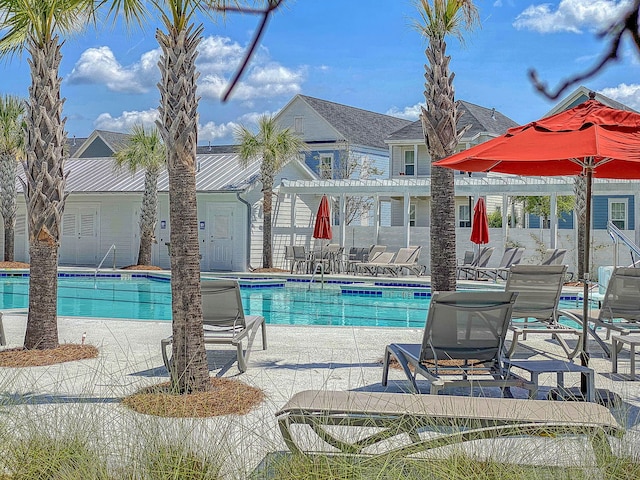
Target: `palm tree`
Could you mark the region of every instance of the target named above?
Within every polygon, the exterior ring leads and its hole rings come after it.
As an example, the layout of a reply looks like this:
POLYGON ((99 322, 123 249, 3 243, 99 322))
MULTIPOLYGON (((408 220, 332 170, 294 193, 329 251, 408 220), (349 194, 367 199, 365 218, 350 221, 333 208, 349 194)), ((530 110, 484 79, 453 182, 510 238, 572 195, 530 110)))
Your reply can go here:
POLYGON ((214 7, 220 7, 226 2, 218 0, 111 0, 109 13, 115 17, 122 12, 127 23, 142 23, 146 18, 150 8, 160 16, 161 23, 165 30, 156 29, 156 38, 162 51, 159 63, 161 79, 158 84, 161 100, 159 111, 160 118, 156 123, 167 150, 167 167, 169 178, 171 265, 173 355, 172 388, 178 393, 205 391, 211 387, 204 343, 202 304, 201 297, 196 188, 195 180, 198 113, 198 97, 196 93, 196 81, 199 75, 196 70, 195 61, 198 54, 197 48, 202 39, 203 26, 194 23, 197 13, 209 17, 215 13, 214 7))
POLYGON ((140 214, 140 241, 137 265, 150 265, 152 246, 155 240, 155 229, 157 221, 157 188, 158 178, 166 159, 166 151, 161 141, 158 130, 154 128, 148 133, 142 125, 135 125, 132 130, 128 146, 115 153, 116 169, 120 170, 126 167, 133 174, 141 167, 145 172, 145 186, 140 214))
POLYGON ((29 234, 30 277, 29 290, 29 309, 24 347, 28 349, 45 349, 58 347, 57 316, 57 272, 61 222, 66 198, 63 148, 66 140, 65 121, 62 117, 62 109, 64 102, 60 95, 59 66, 62 58, 60 34, 68 34, 84 26, 93 18, 94 0, 0 0, 0 21, 4 34, 0 39, 0 55, 14 54, 26 49, 30 57, 31 84, 25 114, 26 134, 26 159, 24 166, 26 179, 23 183, 27 212, 27 222, 29 234))
MULTIPOLYGON (((453 35, 462 40, 461 31, 463 26, 471 28, 478 20, 478 14, 472 0, 419 0, 417 6, 421 20, 416 23, 416 28, 429 43, 425 52, 428 62, 425 66, 425 92, 426 108, 422 107, 421 120, 426 144, 432 163, 454 153, 459 139, 465 131, 457 132, 457 122, 460 116, 455 103, 453 83, 454 74, 449 70, 450 56, 446 55, 446 35, 453 35)), ((432 166, 431 175, 431 210, 430 245, 432 290, 437 291, 451 291, 456 289, 456 267, 454 170, 432 166)))
POLYGON ((259 129, 258 133, 254 134, 242 125, 237 128, 235 132, 236 141, 239 145, 239 155, 244 166, 253 161, 261 161, 261 180, 263 187, 263 268, 271 268, 273 264, 272 257, 272 202, 274 177, 286 163, 297 156, 306 146, 302 139, 289 129, 279 129, 273 116, 264 115, 259 118, 258 125, 259 129))
POLYGON ((14 245, 16 213, 16 190, 15 185, 18 161, 24 158, 24 147, 25 141, 23 117, 24 113, 24 101, 18 97, 9 95, 0 97, 0 167, 1 209, 4 225, 4 261, 10 262, 14 261, 14 245))

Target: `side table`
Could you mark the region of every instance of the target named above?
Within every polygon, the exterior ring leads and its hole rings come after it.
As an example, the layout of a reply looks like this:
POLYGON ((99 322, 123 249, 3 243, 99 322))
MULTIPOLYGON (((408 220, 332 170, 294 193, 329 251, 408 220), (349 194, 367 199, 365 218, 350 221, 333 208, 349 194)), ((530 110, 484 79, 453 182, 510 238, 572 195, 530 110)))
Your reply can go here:
POLYGON ((590 402, 595 402, 595 375, 593 369, 573 363, 560 360, 505 360, 504 363, 507 368, 514 367, 530 372, 531 382, 535 385, 536 391, 532 392, 533 398, 536 398, 537 390, 539 385, 538 378, 540 373, 556 373, 557 381, 557 385, 560 390, 566 390, 564 386, 564 373, 579 373, 585 375, 587 380, 587 385, 586 400, 590 402))
POLYGON ((629 345, 630 349, 630 372, 631 380, 636 380, 635 367, 635 347, 640 344, 640 335, 612 335, 612 347, 611 351, 612 369, 612 373, 617 373, 618 365, 618 351, 625 344, 629 345))

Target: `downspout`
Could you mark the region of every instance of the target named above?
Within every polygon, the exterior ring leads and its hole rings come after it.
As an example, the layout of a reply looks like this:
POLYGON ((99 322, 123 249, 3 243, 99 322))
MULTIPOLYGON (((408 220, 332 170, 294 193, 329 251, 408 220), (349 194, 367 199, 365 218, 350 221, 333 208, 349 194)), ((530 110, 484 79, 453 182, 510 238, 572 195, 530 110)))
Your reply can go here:
POLYGON ((248 201, 241 197, 241 192, 236 192, 237 199, 247 207, 247 224, 246 247, 246 258, 245 271, 251 271, 255 269, 255 268, 251 266, 251 224, 252 206, 248 201))

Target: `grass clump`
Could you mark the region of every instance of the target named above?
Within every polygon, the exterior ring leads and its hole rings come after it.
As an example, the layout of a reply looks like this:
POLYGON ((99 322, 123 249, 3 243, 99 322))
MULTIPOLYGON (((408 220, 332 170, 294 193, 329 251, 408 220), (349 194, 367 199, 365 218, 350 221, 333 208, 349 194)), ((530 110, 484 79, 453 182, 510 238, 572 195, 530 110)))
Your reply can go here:
POLYGON ((24 439, 15 439, 7 445, 0 461, 2 468, 6 473, 2 479, 42 480, 111 480, 108 471, 106 461, 95 449, 79 438, 58 439, 43 435, 34 435, 24 439))
POLYGON ((171 391, 171 382, 165 382, 151 387, 147 387, 123 399, 122 403, 136 412, 155 416, 179 418, 192 417, 199 418, 226 415, 243 415, 248 413, 264 400, 264 392, 260 389, 248 385, 236 380, 216 377, 211 379, 211 387, 209 391, 179 395, 171 391))
POLYGON ((132 472, 124 477, 137 480, 171 479, 182 480, 216 480, 220 478, 220 464, 213 459, 204 457, 181 445, 165 445, 146 450, 136 467, 131 467, 132 472))

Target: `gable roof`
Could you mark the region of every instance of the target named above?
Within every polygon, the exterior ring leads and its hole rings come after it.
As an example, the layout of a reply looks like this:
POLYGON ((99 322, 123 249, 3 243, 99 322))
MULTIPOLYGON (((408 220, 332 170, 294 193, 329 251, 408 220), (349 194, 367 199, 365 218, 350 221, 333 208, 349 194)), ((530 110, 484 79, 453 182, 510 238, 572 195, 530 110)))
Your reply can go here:
POLYGON ((629 111, 638 113, 637 111, 625 105, 602 94, 583 86, 580 86, 561 101, 552 109, 544 115, 546 117, 574 107, 588 100, 590 92, 594 91, 596 100, 610 107, 615 109, 629 111))
POLYGON ((69 157, 73 157, 77 151, 84 143, 87 139, 87 137, 78 137, 74 136, 66 139, 65 150, 69 157))
POLYGON ((391 133, 411 123, 409 120, 373 112, 328 101, 304 95, 296 95, 334 128, 350 143, 360 145, 386 149, 385 138, 391 133))
POLYGON ((107 148, 111 155, 121 149, 127 146, 130 138, 130 134, 100 130, 94 130, 91 134, 74 153, 72 156, 77 158, 82 157, 83 153, 89 149, 90 149, 94 142, 102 142, 107 148))
MULTIPOLYGON (((464 136, 464 138, 472 138, 481 133, 487 133, 496 137, 502 135, 510 128, 518 125, 516 122, 494 109, 491 109, 460 100, 457 104, 459 111, 465 112, 460 118, 457 125, 458 130, 459 130, 470 124, 471 126, 464 136)), ((405 127, 389 135, 386 140, 390 142, 422 140, 424 138, 421 121, 418 120, 405 127)))
POLYGON ((198 145, 196 149, 197 155, 206 155, 226 153, 236 153, 238 146, 236 145, 198 145))

